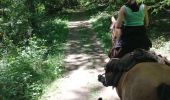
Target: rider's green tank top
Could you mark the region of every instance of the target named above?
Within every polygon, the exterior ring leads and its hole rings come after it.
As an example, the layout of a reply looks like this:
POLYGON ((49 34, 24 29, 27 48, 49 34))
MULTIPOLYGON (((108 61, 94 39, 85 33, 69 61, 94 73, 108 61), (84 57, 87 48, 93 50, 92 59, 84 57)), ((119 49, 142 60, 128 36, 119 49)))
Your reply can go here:
POLYGON ((140 26, 144 25, 144 4, 141 4, 138 11, 136 12, 132 12, 132 11, 129 7, 125 6, 124 9, 125 7, 125 18, 124 25, 127 26, 140 26))

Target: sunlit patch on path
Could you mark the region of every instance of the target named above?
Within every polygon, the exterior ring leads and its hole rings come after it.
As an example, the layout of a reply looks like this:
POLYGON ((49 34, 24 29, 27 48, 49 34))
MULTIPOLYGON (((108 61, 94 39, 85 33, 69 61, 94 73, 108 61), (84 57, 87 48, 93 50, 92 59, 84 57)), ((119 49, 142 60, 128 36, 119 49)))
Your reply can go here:
POLYGON ((103 72, 103 68, 108 58, 106 57, 108 56, 103 53, 100 42, 98 42, 95 34, 91 28, 90 30, 90 25, 89 21, 76 21, 74 22, 70 22, 69 25, 70 30, 69 39, 66 46, 66 51, 65 66, 67 70, 66 74, 60 79, 53 82, 46 93, 42 96, 41 100, 96 100, 100 97, 101 97, 105 100, 119 100, 115 90, 112 89, 112 87, 105 87, 100 83, 98 82, 97 78, 98 74, 103 72))
POLYGON ((81 26, 90 27, 91 25, 89 21, 70 21, 68 25, 69 28, 75 28, 81 26))

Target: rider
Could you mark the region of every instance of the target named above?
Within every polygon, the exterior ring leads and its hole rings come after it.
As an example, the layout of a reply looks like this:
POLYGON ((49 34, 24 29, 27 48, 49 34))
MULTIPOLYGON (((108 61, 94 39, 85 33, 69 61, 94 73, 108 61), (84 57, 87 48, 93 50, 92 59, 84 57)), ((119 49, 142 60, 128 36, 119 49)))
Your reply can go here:
POLYGON ((146 28, 148 27, 149 23, 148 13, 148 9, 147 5, 143 4, 144 3, 137 1, 139 0, 127 0, 126 4, 125 4, 120 8, 117 21, 116 23, 116 27, 117 29, 121 29, 121 33, 117 42, 115 46, 115 50, 120 52, 116 55, 113 57, 119 58, 126 54, 127 53, 131 52, 135 49, 137 48, 141 48, 147 50, 149 50, 152 45, 151 42, 148 37, 146 33, 146 28))

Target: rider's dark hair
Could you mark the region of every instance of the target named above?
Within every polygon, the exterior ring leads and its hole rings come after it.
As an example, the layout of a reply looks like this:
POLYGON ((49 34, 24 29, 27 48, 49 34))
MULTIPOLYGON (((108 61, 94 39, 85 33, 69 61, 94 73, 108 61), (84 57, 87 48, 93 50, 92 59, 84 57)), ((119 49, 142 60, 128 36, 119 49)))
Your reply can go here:
POLYGON ((124 5, 128 7, 134 12, 140 11, 139 10, 139 8, 141 4, 140 2, 139 5, 136 1, 132 3, 130 2, 129 2, 124 5))

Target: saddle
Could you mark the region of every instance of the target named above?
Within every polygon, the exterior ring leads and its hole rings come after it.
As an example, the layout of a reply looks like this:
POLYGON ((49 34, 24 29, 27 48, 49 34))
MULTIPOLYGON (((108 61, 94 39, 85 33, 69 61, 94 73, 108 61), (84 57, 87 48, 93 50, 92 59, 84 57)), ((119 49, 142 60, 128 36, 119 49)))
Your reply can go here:
MULTIPOLYGON (((170 66, 170 62, 164 57, 160 56, 162 55, 157 55, 155 52, 143 50, 144 49, 138 49, 134 50, 134 51, 127 54, 126 55, 119 59, 111 58, 109 62, 106 64, 105 69, 105 79, 102 80, 105 80, 104 83, 102 82, 105 86, 111 86, 116 87, 123 73, 128 71, 136 65, 136 64, 144 62, 155 62, 168 65, 169 66, 170 66)), ((101 76, 100 77, 101 79, 101 76)))

